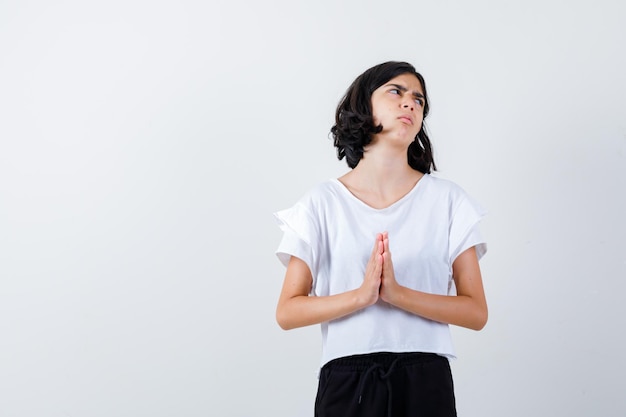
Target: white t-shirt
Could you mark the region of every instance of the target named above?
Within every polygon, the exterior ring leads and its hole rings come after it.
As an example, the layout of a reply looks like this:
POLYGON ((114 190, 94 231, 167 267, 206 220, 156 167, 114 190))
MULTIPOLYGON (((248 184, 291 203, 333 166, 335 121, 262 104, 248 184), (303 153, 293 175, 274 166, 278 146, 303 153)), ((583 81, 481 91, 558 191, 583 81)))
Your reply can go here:
MULTIPOLYGON (((455 183, 426 174, 409 193, 389 207, 375 210, 357 198, 338 180, 332 179, 317 185, 292 207, 275 213, 284 234, 276 253, 281 262, 286 266, 291 255, 302 259, 310 268, 313 279, 311 296, 326 296, 353 290, 362 284, 366 266, 372 251, 377 233, 388 232, 396 279, 401 285, 424 292, 443 295, 455 295, 455 290, 452 275, 452 265, 457 256, 474 245, 479 259, 486 253, 486 245, 478 229, 478 223, 486 212, 455 183)), ((352 355, 379 352, 432 352, 451 358, 455 357, 449 326, 403 311, 380 300, 373 305, 344 317, 321 324, 322 334, 322 351, 321 366, 334 359, 352 355)))

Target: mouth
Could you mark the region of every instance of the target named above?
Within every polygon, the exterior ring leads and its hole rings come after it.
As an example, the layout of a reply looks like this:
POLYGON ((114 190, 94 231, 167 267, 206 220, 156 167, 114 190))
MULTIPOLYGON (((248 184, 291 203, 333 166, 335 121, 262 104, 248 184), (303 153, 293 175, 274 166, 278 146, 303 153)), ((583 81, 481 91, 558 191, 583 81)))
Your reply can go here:
POLYGON ((413 120, 410 116, 406 115, 404 115, 397 118, 402 121, 403 121, 408 124, 413 125, 413 120))

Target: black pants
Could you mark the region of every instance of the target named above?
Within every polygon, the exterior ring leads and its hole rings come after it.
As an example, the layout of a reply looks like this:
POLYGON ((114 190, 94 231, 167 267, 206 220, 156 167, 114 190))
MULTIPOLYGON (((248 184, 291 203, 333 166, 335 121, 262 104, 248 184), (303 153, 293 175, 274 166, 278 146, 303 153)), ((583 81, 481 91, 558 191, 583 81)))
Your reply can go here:
POLYGON ((448 359, 435 354, 421 353, 376 353, 346 357, 334 360, 325 365, 321 370, 315 408, 315 417, 455 417, 456 413, 453 383, 448 359))

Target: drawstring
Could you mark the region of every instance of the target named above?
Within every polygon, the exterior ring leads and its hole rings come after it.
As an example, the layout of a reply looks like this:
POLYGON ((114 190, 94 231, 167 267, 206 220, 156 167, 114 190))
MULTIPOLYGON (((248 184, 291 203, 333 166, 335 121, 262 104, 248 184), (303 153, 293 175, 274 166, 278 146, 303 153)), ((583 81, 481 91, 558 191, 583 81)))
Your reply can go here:
POLYGON ((381 365, 377 363, 375 363, 366 370, 366 371, 360 379, 358 393, 359 393, 358 398, 358 403, 360 404, 362 400, 362 397, 364 386, 365 381, 370 374, 374 371, 377 370, 382 369, 381 365))
POLYGON ((378 371, 379 378, 385 382, 387 387, 388 393, 388 409, 387 413, 388 417, 391 417, 392 405, 392 386, 391 382, 389 378, 394 370, 396 364, 400 358, 396 358, 391 364, 386 372, 381 364, 377 363, 372 364, 366 371, 363 375, 359 383, 358 396, 358 403, 361 404, 365 381, 373 372, 378 371))

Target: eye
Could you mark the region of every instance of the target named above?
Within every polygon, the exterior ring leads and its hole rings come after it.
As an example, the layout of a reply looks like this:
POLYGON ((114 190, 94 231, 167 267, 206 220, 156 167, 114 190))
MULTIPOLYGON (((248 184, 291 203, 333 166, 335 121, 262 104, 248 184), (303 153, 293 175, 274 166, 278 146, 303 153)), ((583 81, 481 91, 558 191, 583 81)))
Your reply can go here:
POLYGON ((415 100, 417 104, 421 107, 425 106, 424 105, 424 100, 420 98, 416 98, 415 100))
POLYGON ((394 89, 390 89, 389 91, 391 94, 400 95, 400 90, 396 88, 392 88, 394 89))

